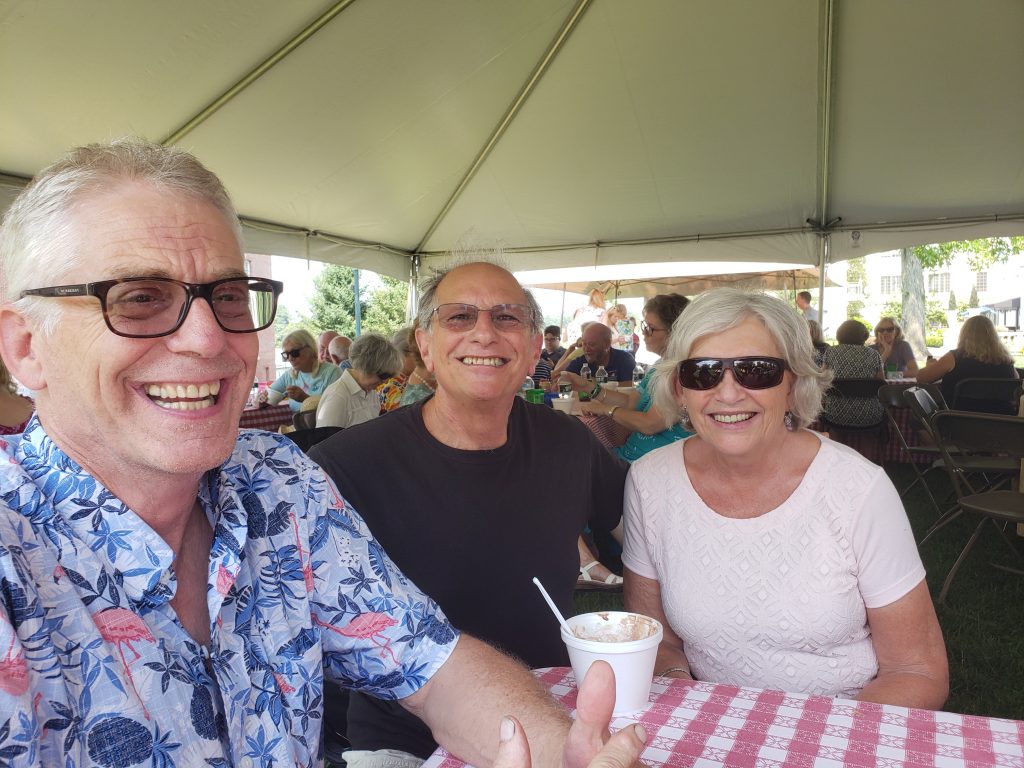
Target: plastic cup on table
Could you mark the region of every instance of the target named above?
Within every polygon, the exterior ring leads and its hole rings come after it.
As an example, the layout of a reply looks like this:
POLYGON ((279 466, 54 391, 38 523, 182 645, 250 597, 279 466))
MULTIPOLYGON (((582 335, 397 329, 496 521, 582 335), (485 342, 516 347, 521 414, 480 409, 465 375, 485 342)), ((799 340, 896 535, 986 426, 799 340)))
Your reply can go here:
POLYGON ((616 693, 614 716, 625 715, 642 709, 648 705, 658 647, 663 637, 662 625, 656 620, 636 613, 612 611, 603 611, 578 615, 566 620, 571 633, 563 627, 560 634, 566 645, 577 685, 583 680, 591 664, 598 660, 606 661, 615 673, 616 693))

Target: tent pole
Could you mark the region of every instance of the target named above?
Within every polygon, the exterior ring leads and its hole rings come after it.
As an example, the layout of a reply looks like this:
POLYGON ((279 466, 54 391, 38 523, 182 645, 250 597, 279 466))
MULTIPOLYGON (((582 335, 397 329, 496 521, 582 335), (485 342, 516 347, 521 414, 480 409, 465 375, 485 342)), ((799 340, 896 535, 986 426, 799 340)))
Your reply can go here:
POLYGON ((821 239, 821 244, 819 264, 819 279, 818 294, 819 318, 822 325, 822 330, 824 330, 824 295, 826 275, 826 266, 828 262, 830 253, 830 233, 825 233, 821 239))
POLYGON ((562 295, 560 315, 560 321, 559 326, 562 330, 562 334, 564 337, 565 321, 565 311, 566 289, 566 284, 567 283, 563 282, 562 289, 562 295))

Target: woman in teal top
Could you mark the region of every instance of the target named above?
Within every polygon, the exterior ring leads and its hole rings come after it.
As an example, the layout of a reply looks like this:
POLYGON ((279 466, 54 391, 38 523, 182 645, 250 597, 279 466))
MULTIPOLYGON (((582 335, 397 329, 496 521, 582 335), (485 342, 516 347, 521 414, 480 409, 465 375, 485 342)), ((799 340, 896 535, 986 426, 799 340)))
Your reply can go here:
POLYGON ((273 405, 286 398, 292 411, 299 412, 302 403, 307 397, 320 394, 341 375, 340 369, 334 364, 321 362, 318 358, 316 341, 308 330, 300 329, 290 333, 282 340, 282 359, 290 364, 292 368, 279 376, 271 385, 267 393, 268 402, 273 405))
MULTIPOLYGON (((634 461, 650 451, 691 435, 671 415, 665 416, 653 404, 653 381, 655 371, 652 365, 641 381, 633 389, 615 390, 602 388, 591 402, 581 403, 581 412, 596 415, 606 415, 619 424, 632 430, 625 444, 614 449, 616 455, 628 462, 634 461)), ((690 301, 680 294, 659 294, 650 299, 643 308, 644 321, 641 327, 647 349, 660 356, 665 352, 672 326, 690 301)), ((574 388, 580 391, 587 388, 577 375, 567 374, 572 381, 574 388)))

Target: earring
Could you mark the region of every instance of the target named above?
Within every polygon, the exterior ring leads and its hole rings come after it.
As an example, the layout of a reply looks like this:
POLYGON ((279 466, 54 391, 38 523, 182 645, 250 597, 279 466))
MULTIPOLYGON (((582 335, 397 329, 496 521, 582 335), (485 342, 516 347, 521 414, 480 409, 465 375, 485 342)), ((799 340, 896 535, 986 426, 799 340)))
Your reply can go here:
POLYGON ((680 416, 679 420, 684 429, 688 431, 693 431, 693 426, 689 416, 688 410, 686 406, 682 406, 680 410, 680 416))
POLYGON ((784 416, 784 424, 785 428, 789 431, 794 431, 794 419, 792 413, 789 411, 787 411, 784 416))

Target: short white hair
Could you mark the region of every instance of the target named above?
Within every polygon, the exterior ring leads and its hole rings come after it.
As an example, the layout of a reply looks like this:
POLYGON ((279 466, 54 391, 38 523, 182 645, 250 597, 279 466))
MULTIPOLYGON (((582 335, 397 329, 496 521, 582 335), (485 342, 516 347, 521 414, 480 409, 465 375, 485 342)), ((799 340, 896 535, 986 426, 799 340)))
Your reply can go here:
POLYGON ((73 234, 70 214, 87 194, 111 188, 122 182, 141 181, 160 189, 176 192, 208 202, 221 212, 231 228, 242 252, 241 227, 234 207, 221 181, 196 158, 185 150, 165 147, 137 138, 122 138, 107 144, 93 144, 73 149, 39 173, 18 196, 5 214, 0 234, 0 262, 4 266, 4 300, 14 302, 22 312, 37 321, 44 332, 53 331, 61 309, 45 299, 34 297, 18 298, 25 289, 58 284, 82 256, 73 234))
POLYGON ((795 378, 790 407, 794 428, 804 427, 813 422, 820 412, 824 393, 833 375, 821 369, 814 361, 814 351, 804 319, 784 302, 768 295, 731 288, 722 288, 709 291, 696 297, 674 323, 665 355, 656 367, 657 373, 655 400, 658 408, 665 414, 682 414, 676 395, 678 364, 688 358, 696 342, 705 337, 728 330, 751 318, 757 318, 768 331, 795 378))

